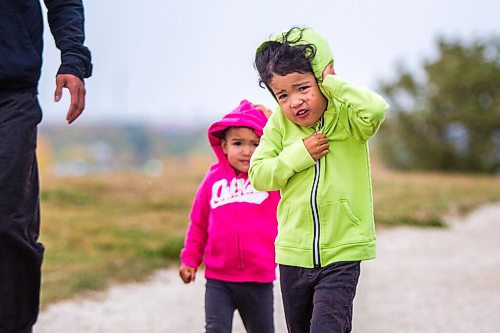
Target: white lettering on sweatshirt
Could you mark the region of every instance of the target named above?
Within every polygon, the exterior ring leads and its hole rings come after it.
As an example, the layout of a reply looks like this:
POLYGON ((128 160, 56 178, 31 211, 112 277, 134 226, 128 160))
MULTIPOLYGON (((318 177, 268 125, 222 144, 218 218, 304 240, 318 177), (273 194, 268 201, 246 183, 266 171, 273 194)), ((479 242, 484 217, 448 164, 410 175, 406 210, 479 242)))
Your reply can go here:
POLYGON ((233 178, 229 185, 227 179, 222 179, 214 183, 212 187, 212 195, 210 203, 212 208, 215 208, 226 204, 238 202, 244 202, 258 204, 262 203, 269 195, 269 193, 264 191, 263 192, 255 190, 251 184, 249 179, 241 179, 233 178))

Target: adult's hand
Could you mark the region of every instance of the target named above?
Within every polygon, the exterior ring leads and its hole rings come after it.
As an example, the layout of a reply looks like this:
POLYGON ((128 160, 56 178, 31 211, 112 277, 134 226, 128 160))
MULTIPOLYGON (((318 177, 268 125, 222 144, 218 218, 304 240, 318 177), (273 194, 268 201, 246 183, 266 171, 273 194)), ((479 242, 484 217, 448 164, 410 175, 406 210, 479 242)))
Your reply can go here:
POLYGON ((69 125, 74 121, 80 116, 84 109, 85 105, 85 96, 86 92, 83 80, 76 76, 72 74, 58 74, 56 77, 56 87, 54 97, 55 102, 59 102, 62 97, 62 92, 63 88, 67 88, 70 92, 71 100, 66 119, 69 125))

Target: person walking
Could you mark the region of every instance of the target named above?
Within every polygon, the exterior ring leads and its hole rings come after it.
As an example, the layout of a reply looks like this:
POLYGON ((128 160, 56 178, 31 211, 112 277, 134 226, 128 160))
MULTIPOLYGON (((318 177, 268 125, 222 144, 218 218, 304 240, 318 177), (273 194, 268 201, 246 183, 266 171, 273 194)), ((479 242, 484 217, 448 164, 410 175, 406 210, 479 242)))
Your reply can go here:
MULTIPOLYGON (((39 308, 41 270, 44 248, 38 241, 40 226, 38 171, 36 153, 37 127, 43 117, 37 98, 38 84, 41 72, 43 39, 43 23, 42 8, 39 0, 0 0, 0 333, 28 333, 33 331, 33 326, 37 319, 39 308)), ((56 76, 55 101, 60 102, 64 88, 69 90, 71 100, 66 117, 67 122, 71 124, 81 115, 85 106, 85 92, 84 79, 91 76, 92 68, 90 51, 84 45, 84 13, 82 0, 44 0, 47 11, 49 25, 57 47, 61 52, 61 64, 56 76)))

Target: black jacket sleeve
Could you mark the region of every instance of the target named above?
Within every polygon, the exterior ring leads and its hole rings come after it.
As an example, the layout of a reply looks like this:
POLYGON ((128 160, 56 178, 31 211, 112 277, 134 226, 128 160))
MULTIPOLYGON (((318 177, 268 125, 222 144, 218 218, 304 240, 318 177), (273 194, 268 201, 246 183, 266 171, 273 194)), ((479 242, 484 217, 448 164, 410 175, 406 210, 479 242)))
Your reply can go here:
POLYGON ((58 74, 74 74, 82 79, 90 77, 92 73, 91 54, 88 48, 83 45, 85 37, 84 30, 84 14, 82 0, 44 0, 46 6, 48 11, 48 22, 57 47, 61 52, 61 66, 59 67, 58 74))

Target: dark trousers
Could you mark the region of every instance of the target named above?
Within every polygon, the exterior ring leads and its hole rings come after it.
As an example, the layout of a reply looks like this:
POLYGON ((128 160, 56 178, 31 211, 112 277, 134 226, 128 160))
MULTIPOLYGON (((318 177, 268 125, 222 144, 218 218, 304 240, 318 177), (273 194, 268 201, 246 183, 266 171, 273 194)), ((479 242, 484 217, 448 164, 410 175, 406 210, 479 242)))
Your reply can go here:
POLYGON ((346 333, 351 332, 352 313, 353 303, 360 272, 360 261, 354 262, 337 262, 321 268, 305 268, 280 265, 280 283, 288 332, 293 333, 346 333))
POLYGON ((30 92, 23 92, 11 93, 0 92, 0 333, 25 333, 32 332, 32 327, 36 320, 38 314, 41 274, 41 266, 44 249, 37 241, 39 234, 39 189, 37 164, 35 151, 36 147, 37 125, 41 120, 41 111, 35 94, 30 92))
POLYGON ((226 282, 212 279, 207 279, 206 285, 205 300, 206 333, 228 333, 232 331, 233 315, 235 310, 238 309, 244 325, 248 333, 274 333, 273 302, 273 283, 255 283, 251 282, 239 283, 226 282))

